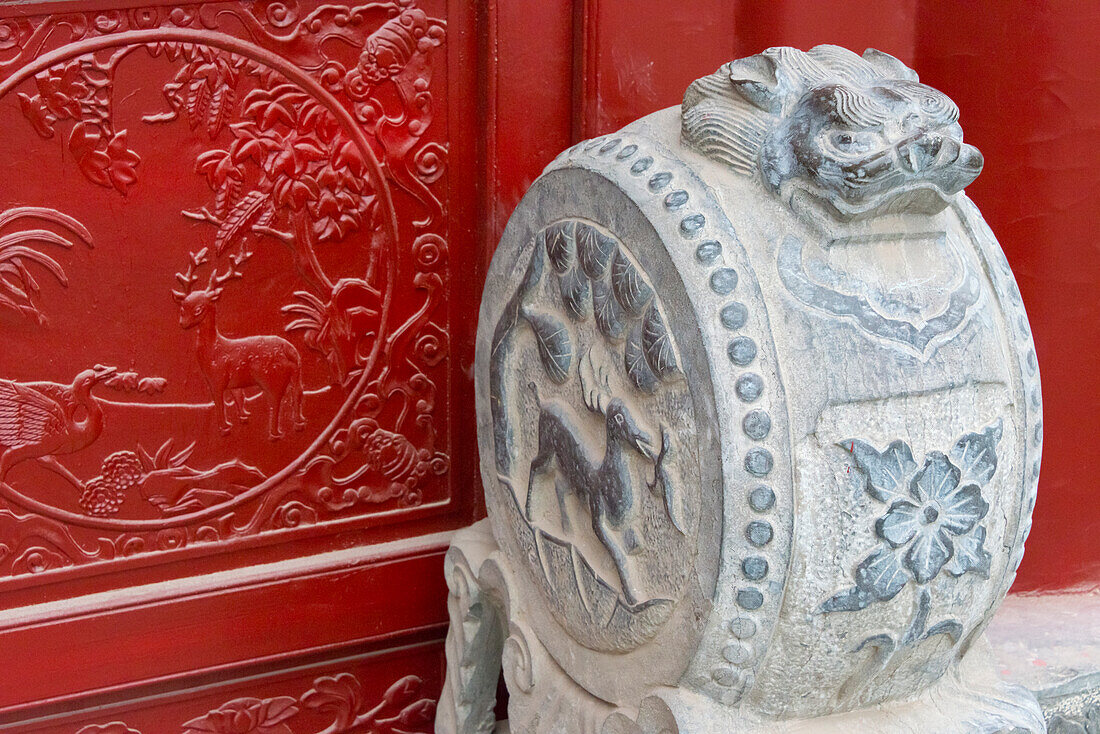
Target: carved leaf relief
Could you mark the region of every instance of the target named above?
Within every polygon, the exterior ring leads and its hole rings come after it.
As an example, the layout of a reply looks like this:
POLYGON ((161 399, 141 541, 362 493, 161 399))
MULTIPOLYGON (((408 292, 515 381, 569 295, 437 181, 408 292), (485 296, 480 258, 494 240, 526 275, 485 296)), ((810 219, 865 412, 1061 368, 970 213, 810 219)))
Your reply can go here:
POLYGON ((594 280, 599 280, 603 279, 617 250, 616 242, 612 237, 585 223, 578 223, 576 230, 576 240, 580 263, 585 273, 594 280))
POLYGON ((560 383, 567 379, 573 355, 572 344, 568 329, 563 322, 550 314, 526 310, 522 313, 527 322, 531 325, 542 361, 547 373, 553 381, 560 383))
POLYGON ((634 316, 641 316, 643 312, 653 295, 653 291, 650 285, 645 281, 636 268, 621 250, 618 250, 612 264, 611 281, 616 295, 624 310, 634 316))
POLYGON ((623 310, 618 301, 614 296, 610 286, 604 279, 597 279, 592 281, 592 295, 594 315, 597 325, 604 337, 613 342, 618 342, 623 339, 625 332, 625 323, 623 310))

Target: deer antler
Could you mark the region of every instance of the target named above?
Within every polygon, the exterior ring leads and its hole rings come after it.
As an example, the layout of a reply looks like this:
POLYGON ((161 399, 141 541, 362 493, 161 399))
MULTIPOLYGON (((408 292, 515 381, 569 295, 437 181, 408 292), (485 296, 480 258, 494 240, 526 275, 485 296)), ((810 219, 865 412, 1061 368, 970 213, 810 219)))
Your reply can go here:
POLYGON ((176 301, 182 301, 191 291, 198 280, 197 269, 208 261, 209 248, 204 248, 196 252, 189 253, 189 264, 187 270, 183 273, 176 273, 176 277, 184 288, 183 291, 172 290, 172 294, 176 301))
POLYGON ((219 289, 226 283, 232 280, 244 277, 239 268, 254 254, 250 251, 246 250, 230 256, 230 265, 228 270, 223 274, 218 274, 217 269, 212 270, 210 279, 207 285, 207 290, 212 290, 219 289))
POLYGON ((606 406, 604 399, 610 397, 612 393, 610 386, 606 368, 602 365, 597 369, 589 350, 580 361, 578 371, 582 392, 582 398, 588 410, 604 415, 606 406))

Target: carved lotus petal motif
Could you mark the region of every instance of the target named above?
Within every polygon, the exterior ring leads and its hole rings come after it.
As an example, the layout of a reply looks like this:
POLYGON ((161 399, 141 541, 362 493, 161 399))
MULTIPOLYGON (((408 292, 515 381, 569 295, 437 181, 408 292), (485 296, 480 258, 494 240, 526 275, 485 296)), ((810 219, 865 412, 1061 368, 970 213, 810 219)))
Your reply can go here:
POLYGON ((956 577, 961 576, 969 571, 973 571, 983 578, 988 578, 992 558, 990 553, 983 548, 986 535, 985 527, 978 526, 972 533, 959 537, 954 541, 955 549, 955 554, 945 567, 948 573, 956 577))
POLYGON ((920 521, 918 517, 921 508, 908 501, 902 500, 892 504, 886 515, 878 520, 876 524, 876 531, 879 536, 895 548, 905 545, 914 537, 920 528, 920 521))
POLYGON ((939 520, 942 527, 955 535, 961 535, 970 531, 987 514, 989 506, 982 497, 979 487, 975 485, 967 485, 952 493, 940 503, 939 520))
POLYGON ((949 496, 958 486, 961 475, 960 471, 941 452, 932 452, 927 458, 924 466, 910 482, 910 495, 919 502, 924 502, 943 499, 949 496))
POLYGON ((908 497, 906 482, 917 466, 913 459, 909 446, 903 441, 894 441, 881 454, 868 444, 858 440, 848 440, 840 445, 850 451, 857 465, 867 477, 867 490, 873 497, 881 502, 887 502, 908 497))
POLYGON ((992 477, 996 470, 997 464, 996 447, 1002 435, 1002 424, 1000 420, 977 433, 969 433, 958 440, 950 453, 954 464, 960 468, 964 481, 971 481, 983 486, 992 477))

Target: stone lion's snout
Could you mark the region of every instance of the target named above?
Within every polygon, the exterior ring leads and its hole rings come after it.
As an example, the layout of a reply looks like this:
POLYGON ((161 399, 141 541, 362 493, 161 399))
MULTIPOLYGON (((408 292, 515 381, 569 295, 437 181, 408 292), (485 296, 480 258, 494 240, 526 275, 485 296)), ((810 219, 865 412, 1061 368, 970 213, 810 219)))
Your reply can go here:
POLYGON ((962 190, 980 174, 984 164, 983 156, 976 147, 958 141, 951 137, 933 132, 929 132, 907 139, 894 148, 899 167, 910 175, 927 178, 947 195, 952 195, 962 190))

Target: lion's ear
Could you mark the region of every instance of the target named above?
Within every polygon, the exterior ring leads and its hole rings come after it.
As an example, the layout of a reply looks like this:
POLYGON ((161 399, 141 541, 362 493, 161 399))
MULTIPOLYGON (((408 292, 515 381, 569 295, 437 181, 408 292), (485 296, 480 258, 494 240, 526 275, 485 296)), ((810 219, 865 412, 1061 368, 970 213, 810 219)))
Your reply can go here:
POLYGON ((734 90, 748 102, 756 107, 774 114, 778 114, 781 106, 780 96, 777 92, 778 82, 776 74, 776 61, 764 53, 731 62, 728 66, 729 78, 734 90))
POLYGON ((891 55, 873 48, 867 48, 862 55, 863 60, 869 63, 885 77, 915 82, 919 81, 917 73, 895 57, 891 55))

